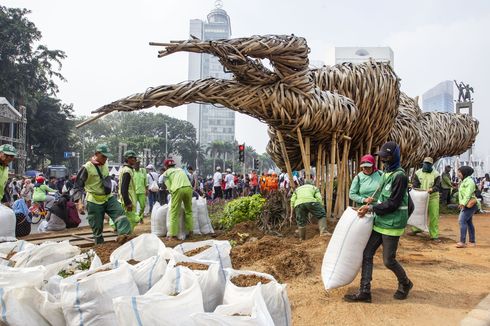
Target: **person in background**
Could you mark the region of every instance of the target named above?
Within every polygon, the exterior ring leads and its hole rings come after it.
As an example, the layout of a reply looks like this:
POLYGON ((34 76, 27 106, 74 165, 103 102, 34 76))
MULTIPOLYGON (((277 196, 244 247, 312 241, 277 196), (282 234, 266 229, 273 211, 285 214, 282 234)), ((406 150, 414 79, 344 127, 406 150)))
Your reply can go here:
POLYGON ((264 195, 264 194, 266 190, 267 180, 267 176, 265 170, 260 177, 259 181, 260 193, 264 195))
POLYGON ((160 204, 163 205, 168 204, 168 191, 163 181, 163 175, 165 171, 165 167, 164 167, 160 169, 160 175, 158 179, 158 184, 160 188, 159 193, 160 204))
POLYGON ((18 183, 19 181, 14 178, 11 184, 11 196, 13 201, 16 201, 18 198, 19 200, 20 192, 21 191, 18 183))
POLYGON ((444 171, 441 176, 441 186, 440 203, 446 205, 450 204, 452 185, 450 172, 451 170, 451 165, 446 165, 444 171))
POLYGON ((231 172, 231 169, 227 167, 225 177, 224 176, 225 185, 225 199, 232 199, 233 194, 233 190, 235 186, 234 177, 231 172))
POLYGON ((25 201, 27 206, 30 207, 32 199, 33 192, 34 190, 34 186, 32 183, 31 179, 27 178, 26 177, 23 187, 21 191, 21 196, 24 200, 25 201))
POLYGON ((53 176, 51 177, 49 177, 48 186, 49 187, 53 189, 56 189, 57 187, 57 178, 53 176))
POLYGON ((482 192, 488 192, 488 191, 490 187, 490 176, 487 172, 484 177, 481 181, 480 184, 480 188, 482 192))
POLYGON ((118 235, 117 241, 121 243, 125 241, 132 230, 129 222, 121 205, 111 193, 106 194, 103 183, 103 178, 109 176, 109 170, 107 164, 107 159, 112 157, 106 144, 98 144, 94 154, 90 160, 83 165, 77 174, 74 195, 74 201, 79 203, 78 211, 83 211, 82 199, 83 193, 82 189, 85 189, 87 204, 87 219, 92 229, 95 243, 99 244, 104 242, 103 234, 104 216, 106 212, 115 224, 118 235))
POLYGON ((141 162, 138 158, 134 167, 134 179, 136 194, 137 201, 139 205, 138 218, 139 216, 139 222, 143 224, 144 213, 146 205, 146 199, 148 194, 148 190, 147 173, 145 169, 140 167, 141 162))
POLYGON ((375 196, 377 200, 376 204, 369 204, 362 206, 358 209, 358 216, 362 218, 367 212, 374 213, 374 226, 363 253, 360 287, 358 293, 345 295, 344 300, 348 302, 371 302, 371 286, 374 255, 379 247, 383 245, 383 264, 396 275, 398 282, 398 288, 394 295, 394 299, 401 300, 406 299, 413 285, 403 268, 396 259, 396 254, 400 237, 404 232, 410 214, 413 206, 408 193, 408 179, 404 171, 400 166, 400 148, 395 142, 391 141, 382 145, 378 154, 384 166, 384 172, 378 192, 375 196))
MULTIPOLYGON (((426 157, 423 162, 423 167, 415 172, 413 183, 413 188, 429 192, 428 216, 429 214, 429 235, 432 241, 437 243, 440 242, 439 235, 439 219, 440 217, 439 212, 440 204, 439 191, 441 187, 440 175, 433 167, 433 159, 430 157, 426 157)), ((412 232, 408 233, 413 236, 423 231, 415 227, 412 227, 412 232)))
POLYGON ((258 194, 259 192, 259 179, 256 170, 253 170, 250 179, 250 195, 258 194))
POLYGON ((0 198, 2 203, 10 206, 10 196, 6 190, 8 183, 8 172, 9 168, 8 167, 10 163, 14 160, 17 154, 15 147, 9 144, 4 144, 0 146, 0 198))
POLYGON ((147 174, 147 181, 149 189, 148 195, 149 203, 149 209, 150 213, 151 213, 154 203, 156 203, 159 199, 159 192, 158 181, 159 175, 155 171, 153 164, 149 164, 146 166, 147 174))
POLYGON ((169 232, 169 239, 175 239, 178 233, 178 218, 180 214, 182 203, 184 204, 185 214, 185 228, 189 235, 192 235, 193 228, 192 205, 192 196, 193 192, 191 184, 185 172, 179 168, 175 168, 175 161, 171 159, 168 159, 163 162, 166 169, 163 175, 164 181, 171 196, 169 232))
POLYGON ((367 204, 371 204, 374 200, 373 196, 377 191, 381 181, 382 177, 382 172, 378 170, 375 164, 375 160, 373 156, 369 154, 362 156, 360 165, 361 171, 354 178, 351 185, 349 193, 349 198, 355 203, 359 206, 367 204))
POLYGON ((222 186, 221 184, 223 176, 222 175, 220 166, 216 166, 216 171, 213 176, 213 188, 214 192, 213 196, 213 200, 217 198, 223 198, 222 186))
POLYGON ((52 207, 55 201, 55 197, 47 194, 50 192, 55 193, 59 190, 51 188, 45 184, 45 180, 43 176, 39 176, 37 177, 36 178, 36 182, 34 185, 33 197, 32 198, 33 202, 45 202, 45 206, 49 211, 52 207))
POLYGON ((326 236, 331 235, 327 230, 326 212, 323 206, 322 197, 318 188, 314 185, 312 180, 307 180, 305 184, 297 188, 293 193, 291 199, 291 212, 290 219, 292 219, 293 210, 296 215, 296 222, 297 222, 300 240, 306 240, 306 225, 308 221, 308 214, 311 213, 314 217, 318 219, 319 230, 321 236, 326 236))
POLYGON ((119 192, 119 201, 124 208, 127 217, 130 223, 131 227, 131 231, 133 231, 135 226, 140 221, 140 217, 137 213, 137 202, 138 202, 136 190, 135 177, 134 173, 137 162, 137 157, 136 153, 132 150, 127 150, 124 154, 125 161, 119 172, 119 186, 118 184, 119 192))
POLYGON ((115 174, 112 174, 111 177, 111 192, 113 195, 117 195, 118 193, 118 180, 117 182, 115 174))
POLYGON ((476 186, 471 176, 474 172, 473 168, 466 166, 462 166, 457 170, 458 177, 461 181, 458 193, 458 203, 460 210, 458 221, 460 226, 460 240, 456 245, 457 248, 464 248, 467 246, 466 241, 466 234, 469 233, 469 246, 476 247, 475 230, 472 219, 474 214, 478 209, 477 201, 475 196, 476 186))

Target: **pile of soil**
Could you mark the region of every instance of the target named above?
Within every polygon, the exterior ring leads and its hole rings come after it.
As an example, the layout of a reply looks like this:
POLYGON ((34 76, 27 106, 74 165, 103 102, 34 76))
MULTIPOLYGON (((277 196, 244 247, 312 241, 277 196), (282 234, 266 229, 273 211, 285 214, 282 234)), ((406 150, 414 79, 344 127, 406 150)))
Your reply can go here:
POLYGON ((176 266, 182 266, 187 267, 192 270, 208 270, 209 266, 205 264, 202 264, 190 262, 180 262, 175 265, 176 266))
POLYGON ((311 274, 313 270, 311 259, 308 253, 301 249, 293 249, 287 252, 284 252, 276 256, 269 260, 269 266, 266 267, 265 272, 270 274, 274 276, 279 282, 284 282, 290 279, 295 278, 301 276, 306 276, 311 274))
POLYGON ((234 277, 229 280, 235 285, 239 287, 248 287, 257 285, 259 282, 263 284, 266 284, 271 282, 271 280, 267 279, 267 278, 256 275, 238 275, 234 277))
POLYGON ((118 247, 122 245, 116 242, 107 242, 97 245, 96 244, 93 248, 101 260, 102 264, 105 264, 110 262, 110 256, 114 250, 118 248, 118 247))
POLYGON ((184 255, 189 257, 194 256, 212 247, 209 245, 204 245, 206 246, 199 247, 192 250, 191 250, 184 252, 184 255))
POLYGON ((18 253, 14 251, 11 252, 9 252, 9 253, 6 257, 5 259, 7 260, 11 260, 9 259, 14 256, 14 255, 18 253))
POLYGON ((233 247, 230 254, 233 268, 239 269, 245 266, 249 266, 263 259, 269 260, 274 256, 278 255, 285 252, 288 252, 293 249, 293 245, 284 239, 268 235, 253 242, 246 242, 244 245, 233 247))
POLYGON ((133 259, 130 260, 128 260, 127 263, 131 265, 135 265, 141 262, 133 259))

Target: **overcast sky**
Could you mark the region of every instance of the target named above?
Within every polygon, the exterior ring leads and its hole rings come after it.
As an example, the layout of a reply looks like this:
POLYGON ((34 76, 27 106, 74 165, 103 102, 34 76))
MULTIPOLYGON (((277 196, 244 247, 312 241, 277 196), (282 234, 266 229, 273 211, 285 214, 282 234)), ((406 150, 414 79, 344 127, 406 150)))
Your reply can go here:
MULTIPOLYGON (((293 34, 305 37, 311 49, 310 59, 326 61, 329 48, 336 46, 389 46, 394 50, 395 71, 402 80, 401 89, 411 97, 419 95, 443 80, 462 80, 475 88, 474 114, 480 121, 480 133, 477 143, 477 151, 485 161, 490 157, 490 129, 486 125, 490 115, 490 66, 489 62, 490 44, 490 1, 420 0, 405 1, 303 0, 223 0, 223 8, 230 15, 233 38, 261 34, 293 34)), ((177 83, 188 79, 187 53, 177 53, 164 58, 157 58, 158 48, 148 46, 149 41, 163 42, 188 39, 190 19, 205 19, 208 12, 214 8, 215 0, 152 0, 128 1, 124 0, 84 1, 49 0, 38 1, 4 0, 3 5, 9 7, 23 7, 32 11, 29 17, 43 34, 42 43, 53 49, 64 50, 68 56, 61 71, 68 81, 61 83, 59 97, 64 103, 73 103, 76 115, 85 115, 109 102, 144 90, 151 86, 177 83)), ((255 147, 259 153, 264 151, 268 140, 266 126, 244 115, 236 114, 236 140, 255 147)), ((181 119, 186 119, 186 105, 178 108, 153 108, 148 110, 165 113, 181 119)))

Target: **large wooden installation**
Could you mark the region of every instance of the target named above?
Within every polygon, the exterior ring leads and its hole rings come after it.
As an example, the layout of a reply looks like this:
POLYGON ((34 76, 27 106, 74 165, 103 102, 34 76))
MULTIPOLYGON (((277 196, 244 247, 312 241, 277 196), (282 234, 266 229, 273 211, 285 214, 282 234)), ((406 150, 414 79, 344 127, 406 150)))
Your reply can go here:
POLYGON ((373 152, 386 141, 393 140, 400 144, 403 167, 417 166, 426 155, 437 159, 443 156, 461 154, 472 146, 478 132, 478 121, 466 115, 442 113, 422 113, 414 100, 400 92, 399 79, 388 64, 372 61, 360 64, 347 63, 310 70, 307 63, 309 50, 305 38, 282 35, 268 35, 215 41, 203 41, 196 39, 149 44, 164 47, 159 53, 159 57, 182 51, 211 54, 217 56, 224 67, 234 75, 234 79, 226 80, 211 78, 149 88, 146 92, 133 95, 106 105, 94 111, 98 115, 78 126, 84 125, 113 111, 132 111, 157 106, 167 106, 174 107, 193 102, 219 104, 239 112, 252 116, 268 124, 270 140, 267 150, 278 166, 287 170, 291 181, 293 169, 304 169, 309 179, 311 165, 316 167, 317 183, 326 199, 328 216, 339 216, 348 204, 348 192, 351 179, 358 169, 358 162, 362 155, 373 152), (260 59, 269 59, 272 70, 263 65, 260 59), (336 192, 335 208, 333 204, 334 183, 336 192))

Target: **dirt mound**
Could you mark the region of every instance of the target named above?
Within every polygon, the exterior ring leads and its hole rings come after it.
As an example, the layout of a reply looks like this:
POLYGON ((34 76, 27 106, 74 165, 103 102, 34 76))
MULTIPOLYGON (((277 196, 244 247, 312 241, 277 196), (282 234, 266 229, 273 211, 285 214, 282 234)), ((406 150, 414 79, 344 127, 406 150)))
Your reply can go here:
POLYGON ((300 249, 295 249, 283 253, 274 257, 269 261, 270 269, 268 273, 274 276, 279 282, 283 282, 289 279, 294 278, 300 276, 304 276, 309 275, 313 271, 313 267, 310 256, 308 253, 300 249))
POLYGON ((105 242, 105 243, 94 246, 93 248, 101 260, 102 264, 105 264, 110 262, 110 256, 114 250, 118 248, 118 247, 122 245, 116 242, 105 242))
POLYGON ((240 275, 233 277, 230 281, 235 285, 239 287, 248 287, 257 285, 259 282, 263 284, 266 284, 271 282, 271 280, 267 279, 267 278, 256 275, 240 275))
POLYGON ((270 259, 274 256, 278 255, 282 253, 291 251, 293 249, 293 245, 288 243, 280 238, 267 235, 255 241, 248 242, 243 245, 237 246, 232 249, 230 254, 233 266, 234 269, 239 269, 243 266, 249 266, 260 260, 265 258, 270 259))

